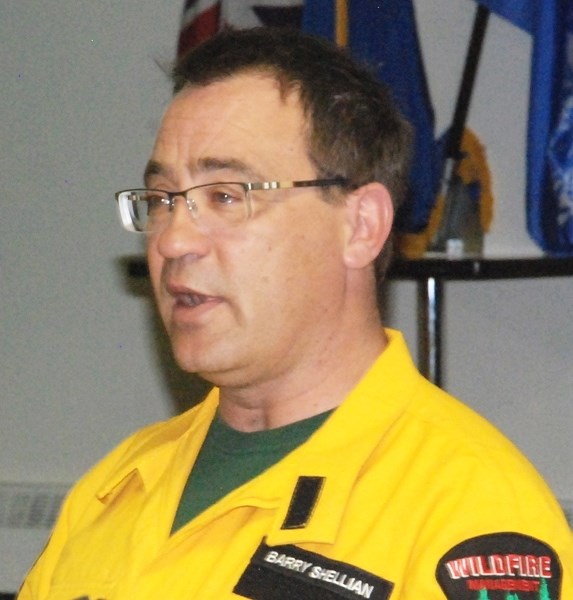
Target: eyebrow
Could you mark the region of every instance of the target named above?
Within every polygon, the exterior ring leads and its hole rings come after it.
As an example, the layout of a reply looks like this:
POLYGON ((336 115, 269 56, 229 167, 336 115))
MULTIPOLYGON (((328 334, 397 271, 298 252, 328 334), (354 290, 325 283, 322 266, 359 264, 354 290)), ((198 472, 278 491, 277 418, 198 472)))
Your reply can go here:
MULTIPOLYGON (((230 158, 222 158, 206 157, 198 160, 196 165, 189 167, 189 172, 194 175, 200 173, 206 173, 218 171, 231 171, 255 181, 264 181, 262 174, 246 163, 238 159, 230 158)), ((159 175, 174 178, 172 170, 159 162, 152 159, 147 164, 144 171, 144 182, 148 182, 151 177, 159 175)))
POLYGON ((144 172, 143 179, 146 184, 152 176, 159 175, 164 175, 167 173, 167 169, 158 162, 153 160, 149 160, 145 167, 144 172))

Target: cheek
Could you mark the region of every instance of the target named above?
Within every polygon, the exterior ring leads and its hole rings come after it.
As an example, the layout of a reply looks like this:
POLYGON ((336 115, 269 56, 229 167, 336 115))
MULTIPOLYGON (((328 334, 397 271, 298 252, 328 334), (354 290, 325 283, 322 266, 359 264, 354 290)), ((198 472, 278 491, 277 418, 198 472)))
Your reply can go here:
POLYGON ((146 248, 146 252, 149 277, 156 301, 160 301, 160 292, 161 286, 160 286, 162 270, 163 268, 164 260, 157 250, 155 245, 148 241, 146 248))
POLYGON ((288 235, 268 241, 261 249, 255 262, 251 261, 252 280, 256 290, 260 293, 262 302, 294 310, 302 303, 312 303, 316 305, 325 301, 325 291, 338 284, 343 274, 342 261, 338 259, 340 247, 335 239, 318 239, 314 236, 299 232, 294 234, 291 230, 288 235))
POLYGON ((160 270, 160 266, 161 260, 155 246, 152 242, 148 241, 145 250, 147 258, 147 263, 150 277, 153 284, 155 285, 156 276, 160 270))

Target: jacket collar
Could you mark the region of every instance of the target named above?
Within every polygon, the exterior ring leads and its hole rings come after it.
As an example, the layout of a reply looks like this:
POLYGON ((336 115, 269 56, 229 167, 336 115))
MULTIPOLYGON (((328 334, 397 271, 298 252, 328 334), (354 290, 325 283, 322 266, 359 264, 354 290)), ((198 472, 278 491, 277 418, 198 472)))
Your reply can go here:
POLYGON ((407 408, 416 388, 424 380, 414 365, 402 336, 399 332, 387 330, 388 346, 344 401, 310 439, 266 472, 236 492, 273 503, 277 510, 275 520, 267 539, 269 545, 311 542, 334 543, 356 482, 369 458, 407 408), (300 476, 323 478, 323 484, 307 524, 302 528, 289 529, 284 526, 300 476))
POLYGON ((218 405, 218 393, 214 389, 204 401, 184 413, 173 418, 166 422, 160 422, 143 429, 134 435, 124 453, 125 460, 119 462, 111 475, 107 478, 105 483, 97 492, 98 499, 104 503, 116 495, 132 477, 139 477, 145 490, 150 490, 156 485, 165 472, 173 467, 173 462, 184 446, 187 452, 197 454, 206 435, 218 405))
MULTIPOLYGON (((334 543, 348 502, 360 472, 370 456, 405 410, 415 389, 422 379, 414 365, 401 334, 391 330, 385 330, 390 343, 362 379, 323 425, 303 444, 260 476, 234 491, 222 510, 228 510, 230 506, 255 506, 277 510, 275 520, 267 538, 269 545, 310 542, 334 543), (295 489, 300 477, 322 478, 322 484, 307 523, 301 528, 285 528, 284 524, 290 509, 295 489)), ((117 494, 132 477, 139 477, 145 490, 150 490, 167 470, 177 469, 177 458, 183 456, 187 466, 198 453, 218 406, 218 390, 214 389, 203 402, 189 411, 164 423, 153 426, 136 435, 126 454, 129 458, 119 466, 98 493, 98 498, 105 503, 117 494)), ((203 519, 213 518, 220 508, 216 505, 195 520, 198 527, 203 519)))

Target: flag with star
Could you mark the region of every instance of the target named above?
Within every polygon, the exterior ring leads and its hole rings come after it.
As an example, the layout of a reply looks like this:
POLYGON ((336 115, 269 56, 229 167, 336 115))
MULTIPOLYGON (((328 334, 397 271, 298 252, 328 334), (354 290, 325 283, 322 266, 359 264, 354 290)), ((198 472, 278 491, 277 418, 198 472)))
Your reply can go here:
POLYGON ((304 0, 186 0, 184 5, 177 48, 177 56, 181 56, 187 51, 212 35, 225 26, 231 26, 237 28, 246 28, 258 26, 296 27, 300 28, 304 0))

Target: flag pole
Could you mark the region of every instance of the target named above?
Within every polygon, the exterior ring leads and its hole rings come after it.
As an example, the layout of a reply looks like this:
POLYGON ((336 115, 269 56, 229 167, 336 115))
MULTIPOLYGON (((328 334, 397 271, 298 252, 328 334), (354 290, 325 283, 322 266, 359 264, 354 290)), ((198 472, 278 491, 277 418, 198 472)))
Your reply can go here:
POLYGON ((335 30, 335 40, 338 46, 345 47, 348 45, 348 0, 336 0, 335 30))
POLYGON ((456 168, 463 157, 461 153, 461 145, 470 105, 489 17, 491 11, 483 5, 478 4, 476 11, 462 76, 457 98, 452 122, 447 136, 442 174, 440 194, 444 199, 445 204, 443 217, 430 249, 442 252, 446 249, 447 240, 456 235, 452 233, 452 227, 456 218, 456 200, 460 200, 459 195, 451 193, 456 168))
POLYGON ((446 150, 446 158, 459 159, 462 135, 467 119, 479 63, 480 56, 487 27, 490 11, 485 6, 478 4, 467 54, 451 127, 448 137, 448 142, 446 150))

